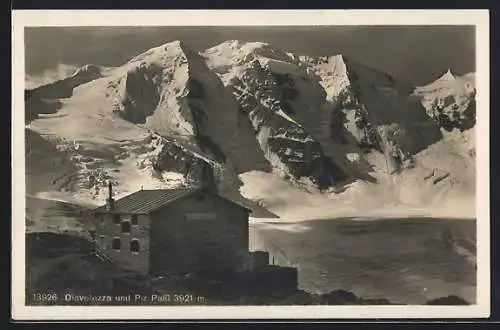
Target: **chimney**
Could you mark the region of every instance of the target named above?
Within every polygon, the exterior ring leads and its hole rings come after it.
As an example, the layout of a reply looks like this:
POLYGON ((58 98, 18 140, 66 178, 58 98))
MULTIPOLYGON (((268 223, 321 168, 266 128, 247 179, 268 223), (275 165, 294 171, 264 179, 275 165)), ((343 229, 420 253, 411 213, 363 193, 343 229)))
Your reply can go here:
POLYGON ((215 180, 215 176, 213 168, 208 164, 204 163, 202 168, 201 177, 201 188, 206 191, 211 191, 209 192, 217 193, 217 185, 215 180))
POLYGON ((114 206, 114 202, 112 189, 112 185, 111 181, 109 181, 108 186, 108 197, 106 200, 106 208, 108 211, 113 210, 114 206))

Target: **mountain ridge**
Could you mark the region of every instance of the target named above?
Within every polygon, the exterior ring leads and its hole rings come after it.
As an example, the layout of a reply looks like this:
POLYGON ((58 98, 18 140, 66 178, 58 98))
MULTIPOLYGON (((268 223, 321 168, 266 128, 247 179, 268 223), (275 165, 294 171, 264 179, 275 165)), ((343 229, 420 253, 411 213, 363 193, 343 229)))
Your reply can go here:
MULTIPOLYGON (((202 179, 202 169, 208 166, 223 193, 262 209, 279 210, 269 196, 273 188, 256 195, 248 190, 250 173, 267 173, 290 185, 289 189, 310 193, 323 211, 327 205, 352 205, 373 195, 375 191, 386 191, 383 203, 412 206, 411 195, 401 202, 401 183, 417 182, 412 188, 430 195, 427 201, 415 200, 415 207, 431 207, 440 199, 446 201, 448 195, 474 194, 470 170, 474 165, 473 148, 458 148, 475 124, 474 75, 457 76, 452 73, 425 86, 412 86, 342 55, 315 58, 284 52, 266 43, 229 40, 199 53, 190 49, 180 41, 160 45, 136 56, 120 67, 103 69, 90 65, 78 69, 73 76, 61 81, 39 87, 38 94, 31 91, 25 101, 28 132, 47 141, 60 152, 71 153, 70 185, 57 186, 42 178, 54 176, 50 167, 35 168, 30 164, 31 193, 54 197, 65 195, 101 203, 104 196, 103 181, 110 180, 116 183, 118 195, 143 188, 166 187, 194 184, 202 179), (440 150, 460 150, 459 165, 433 159, 424 166, 422 160, 431 153, 432 148, 440 150), (427 188, 427 171, 449 173, 427 188), (57 104, 51 111, 43 110, 46 103, 57 104), (442 105, 439 115, 433 115, 437 105, 442 105), (438 188, 445 183, 449 188, 438 188), (444 120, 445 115, 452 124, 444 120)), ((65 156, 38 155, 50 162, 65 156)), ((26 146, 36 154, 37 145, 26 146)), ((281 203, 292 204, 285 196, 281 203)), ((445 157, 456 157, 446 152, 445 157)))

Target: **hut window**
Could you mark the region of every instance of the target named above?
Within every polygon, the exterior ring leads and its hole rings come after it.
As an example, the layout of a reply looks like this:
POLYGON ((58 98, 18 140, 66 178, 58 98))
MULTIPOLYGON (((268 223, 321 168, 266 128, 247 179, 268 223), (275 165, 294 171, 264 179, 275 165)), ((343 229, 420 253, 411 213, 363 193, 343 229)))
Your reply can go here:
POLYGON ((139 240, 135 239, 133 239, 130 244, 130 248, 131 252, 137 252, 137 254, 140 250, 140 247, 139 240))
POLYGON ((135 214, 131 216, 131 224, 134 225, 138 225, 138 216, 135 214))
POLYGON ((104 216, 102 215, 100 215, 99 218, 100 223, 103 224, 104 224, 105 220, 104 216))
POLYGON ((124 233, 130 233, 131 229, 131 226, 130 221, 125 221, 121 222, 121 232, 124 233))
POLYGON ((120 214, 113 214, 113 221, 115 224, 119 224, 121 220, 120 214))
POLYGON ((112 242, 112 249, 115 250, 119 251, 121 248, 121 243, 120 238, 117 238, 115 237, 112 242))

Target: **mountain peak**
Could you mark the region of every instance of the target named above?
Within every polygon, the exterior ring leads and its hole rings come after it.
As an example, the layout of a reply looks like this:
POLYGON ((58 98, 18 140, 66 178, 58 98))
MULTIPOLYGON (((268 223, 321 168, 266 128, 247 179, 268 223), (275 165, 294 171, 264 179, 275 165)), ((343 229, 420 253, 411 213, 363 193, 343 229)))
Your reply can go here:
POLYGON ((439 80, 443 81, 444 80, 448 81, 453 80, 456 78, 454 74, 452 72, 451 68, 447 68, 449 69, 437 80, 439 80))
POLYGON ((175 40, 150 49, 138 55, 131 59, 128 63, 132 63, 140 61, 155 62, 164 62, 172 59, 178 57, 185 57, 185 52, 190 50, 185 45, 183 41, 179 40, 175 40))
POLYGON ((250 52, 257 49, 262 48, 270 47, 269 44, 262 42, 255 42, 239 40, 235 39, 230 39, 232 40, 227 40, 216 45, 206 50, 207 53, 222 52, 234 51, 241 50, 246 53, 250 52))
POLYGON ((76 69, 72 75, 74 77, 82 74, 99 75, 100 75, 102 68, 96 65, 92 64, 86 64, 76 69))

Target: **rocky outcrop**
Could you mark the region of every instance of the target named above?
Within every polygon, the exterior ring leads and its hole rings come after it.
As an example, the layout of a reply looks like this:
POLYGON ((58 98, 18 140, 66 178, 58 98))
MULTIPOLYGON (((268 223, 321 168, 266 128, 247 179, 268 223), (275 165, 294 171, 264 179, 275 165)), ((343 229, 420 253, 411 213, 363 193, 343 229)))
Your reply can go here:
POLYGON ((451 95, 448 99, 449 104, 447 107, 441 100, 443 99, 436 98, 429 107, 429 114, 434 120, 438 126, 449 132, 456 128, 462 131, 469 129, 475 126, 476 120, 476 102, 473 96, 471 94, 471 98, 466 105, 459 106, 451 95))
POLYGON ((186 179, 186 184, 191 185, 200 185, 207 182, 206 180, 213 182, 220 181, 215 176, 214 165, 191 153, 175 143, 167 142, 163 146, 158 154, 153 161, 153 170, 160 172, 174 172, 181 173, 186 179))
POLYGON ((240 105, 240 111, 249 116, 261 148, 269 161, 279 171, 285 175, 289 175, 298 180, 304 178, 309 180, 319 188, 324 189, 345 178, 344 173, 335 163, 324 154, 321 146, 302 125, 292 118, 295 112, 290 102, 299 92, 293 88, 293 82, 285 75, 277 75, 260 65, 259 61, 255 60, 249 64, 241 76, 233 81, 232 90, 240 105))
POLYGON ((157 83, 161 69, 155 66, 142 63, 142 64, 132 67, 127 71, 125 75, 121 78, 119 88, 119 102, 115 103, 116 107, 113 111, 118 114, 124 119, 134 123, 145 123, 147 117, 151 116, 158 105, 160 99, 159 90, 157 83))

